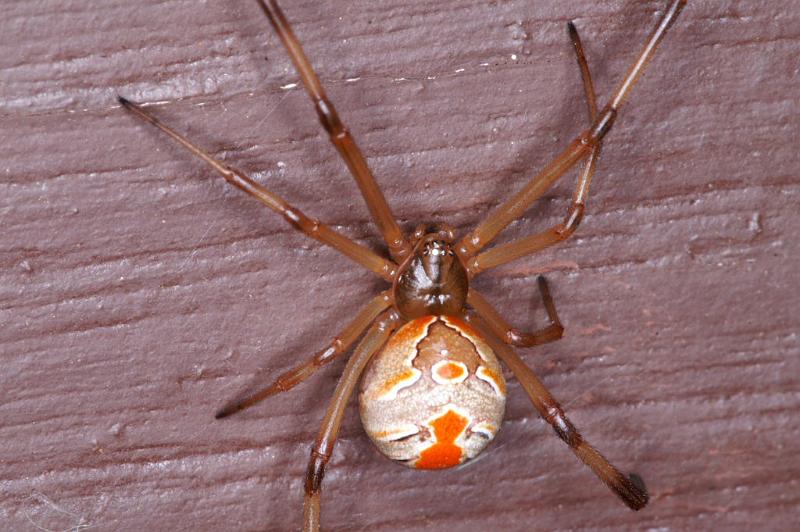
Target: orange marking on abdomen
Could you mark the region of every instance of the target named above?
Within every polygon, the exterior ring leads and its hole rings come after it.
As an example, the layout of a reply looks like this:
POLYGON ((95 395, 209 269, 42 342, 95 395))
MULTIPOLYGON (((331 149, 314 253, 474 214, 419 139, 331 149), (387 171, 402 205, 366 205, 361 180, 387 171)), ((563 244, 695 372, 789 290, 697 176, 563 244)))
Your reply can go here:
POLYGON ((495 391, 499 396, 505 396, 506 390, 504 380, 494 372, 485 366, 480 366, 476 372, 476 376, 480 379, 488 383, 495 391))
POLYGON ((426 316, 409 322, 394 334, 389 341, 389 344, 396 345, 401 345, 409 343, 415 345, 427 335, 428 327, 437 320, 437 316, 426 316))
POLYGON ((383 382, 377 396, 382 400, 394 399, 399 391, 412 385, 421 377, 421 372, 415 368, 411 368, 391 376, 387 380, 383 382))
POLYGON ((456 361, 447 360, 443 361, 440 361, 433 365, 431 369, 434 381, 440 384, 456 384, 464 381, 468 375, 468 370, 466 364, 456 361))
POLYGON ((452 467, 461 463, 463 451, 461 447, 454 442, 463 433, 470 421, 449 408, 446 413, 430 422, 429 424, 433 429, 436 442, 421 453, 414 466, 419 469, 440 469, 452 467))

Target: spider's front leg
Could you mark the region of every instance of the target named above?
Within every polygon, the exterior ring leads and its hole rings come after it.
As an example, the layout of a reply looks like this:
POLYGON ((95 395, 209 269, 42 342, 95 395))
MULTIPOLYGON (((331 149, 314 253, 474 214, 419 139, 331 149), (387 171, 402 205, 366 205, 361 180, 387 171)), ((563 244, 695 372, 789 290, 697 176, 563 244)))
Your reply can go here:
MULTIPOLYGON (((576 231, 583 218, 591 181, 594 174, 603 143, 598 142, 592 149, 584 165, 576 185, 572 200, 565 218, 562 222, 546 230, 531 236, 514 241, 504 245, 497 246, 470 259, 467 264, 468 271, 472 275, 536 252, 568 238, 576 231)), ((579 34, 574 24, 570 21, 567 26, 581 74, 588 111, 590 125, 597 120, 598 110, 594 85, 579 34)))
POLYGON ((314 69, 306 56, 300 43, 276 0, 256 0, 283 43, 303 82, 303 86, 314 104, 319 120, 329 136, 330 141, 334 145, 350 171, 360 189, 369 210, 385 241, 394 260, 400 263, 411 251, 411 247, 404 237, 386 200, 353 137, 340 118, 332 103, 328 98, 314 69))
POLYGON ((335 249, 354 261, 390 282, 393 280, 396 267, 394 263, 376 254, 366 247, 343 235, 320 221, 310 217, 288 203, 282 198, 270 190, 256 182, 241 171, 227 165, 173 129, 162 122, 146 109, 119 95, 118 100, 122 106, 139 118, 151 124, 179 143, 210 166, 228 182, 259 201, 271 210, 282 216, 291 226, 310 237, 335 249))
POLYGON ((390 310, 385 312, 377 322, 373 324, 351 356, 338 382, 322 423, 316 442, 312 448, 305 483, 304 518, 304 532, 318 532, 320 525, 320 507, 321 485, 324 476, 326 465, 332 454, 337 438, 345 408, 369 360, 386 342, 401 320, 395 311, 390 310))
MULTIPOLYGON (((688 0, 672 0, 631 67, 605 107, 598 114, 592 106, 593 97, 589 96, 590 114, 594 114, 593 124, 580 135, 517 193, 495 210, 474 229, 460 240, 457 249, 471 276, 490 268, 498 266, 548 247, 569 237, 579 225, 582 217, 589 184, 601 143, 615 122, 619 110, 669 29, 674 23, 688 0), (482 253, 479 252, 495 239, 499 233, 513 221, 518 218, 559 179, 578 162, 588 156, 589 160, 579 181, 566 219, 561 223, 540 233, 499 246, 482 253)), ((577 32, 570 25, 570 34, 577 53, 587 95, 593 90, 577 32)))

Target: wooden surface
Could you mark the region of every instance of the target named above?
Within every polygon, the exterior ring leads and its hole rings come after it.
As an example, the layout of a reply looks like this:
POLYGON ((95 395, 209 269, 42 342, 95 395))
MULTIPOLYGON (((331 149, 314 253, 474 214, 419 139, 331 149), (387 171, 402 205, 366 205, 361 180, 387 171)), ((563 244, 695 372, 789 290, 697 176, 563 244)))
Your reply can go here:
MULTIPOLYGON (((119 109, 116 94, 151 103, 159 116, 318 217, 379 251, 384 250, 356 188, 322 131, 283 50, 253 1, 4 0, 0 28, 0 530, 293 530, 299 527, 307 453, 343 363, 337 362, 295 390, 225 421, 212 419, 217 407, 317 351, 382 284, 350 261, 293 232, 282 220, 227 185, 184 151, 119 109)), ((800 520, 800 365, 798 267, 800 14, 793 0, 692 0, 608 137, 584 223, 575 238, 556 249, 485 274, 477 284, 518 326, 531 329, 545 320, 535 289, 535 275, 547 271, 567 333, 561 342, 521 353, 564 405, 584 436, 624 470, 640 473, 650 489, 652 503, 640 513, 630 512, 581 464, 538 417, 516 382, 511 382, 506 423, 481 461, 460 470, 426 474, 395 466, 380 457, 365 436, 352 404, 324 485, 323 518, 327 530, 788 530, 800 520)), ((568 1, 301 0, 284 5, 332 98, 359 141, 405 231, 422 221, 447 220, 464 232, 507 197, 586 125, 580 80, 564 24, 573 18, 582 34, 602 100, 629 65, 666 1, 568 1)), ((503 242, 557 222, 566 210, 574 175, 570 175, 503 235, 503 242)))

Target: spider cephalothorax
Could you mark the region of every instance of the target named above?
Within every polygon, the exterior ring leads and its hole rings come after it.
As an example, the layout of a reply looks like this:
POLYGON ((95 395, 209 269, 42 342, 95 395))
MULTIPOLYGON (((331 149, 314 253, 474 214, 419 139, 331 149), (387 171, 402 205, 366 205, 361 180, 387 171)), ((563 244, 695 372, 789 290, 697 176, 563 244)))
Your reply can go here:
POLYGON ((634 511, 646 506, 649 497, 644 487, 618 470, 582 437, 556 400, 511 347, 531 347, 560 339, 563 329, 544 277, 537 282, 551 324, 529 334, 511 327, 483 296, 469 287, 469 279, 486 270, 537 252, 570 237, 580 223, 603 139, 610 130, 622 104, 668 30, 686 4, 686 0, 672 0, 645 45, 606 106, 599 110, 586 59, 575 26, 567 24, 582 74, 591 125, 523 187, 456 243, 453 230, 444 225, 422 225, 406 239, 399 227, 364 158, 329 99, 276 0, 257 0, 292 58, 327 133, 355 179, 391 255, 387 259, 307 215, 258 182, 225 164, 164 124, 140 106, 120 97, 121 105, 157 127, 204 160, 233 185, 252 195, 304 234, 330 246, 393 285, 369 301, 332 341, 313 357, 278 377, 271 386, 229 404, 217 413, 217 418, 225 417, 277 393, 288 391, 357 343, 338 382, 310 455, 305 482, 304 531, 319 530, 321 486, 326 466, 331 457, 346 406, 362 375, 359 403, 364 427, 381 452, 393 460, 418 469, 439 469, 457 465, 476 456, 494 437, 502 419, 507 391, 498 359, 510 369, 543 419, 587 466, 634 511), (484 250, 506 226, 521 216, 554 183, 582 159, 586 160, 564 221, 538 233, 484 250))
POLYGON ((400 266, 393 284, 393 293, 396 308, 404 318, 411 319, 428 315, 461 315, 466 304, 468 288, 468 274, 459 256, 455 253, 453 243, 453 232, 449 227, 441 225, 433 225, 419 227, 412 237, 413 251, 400 266))

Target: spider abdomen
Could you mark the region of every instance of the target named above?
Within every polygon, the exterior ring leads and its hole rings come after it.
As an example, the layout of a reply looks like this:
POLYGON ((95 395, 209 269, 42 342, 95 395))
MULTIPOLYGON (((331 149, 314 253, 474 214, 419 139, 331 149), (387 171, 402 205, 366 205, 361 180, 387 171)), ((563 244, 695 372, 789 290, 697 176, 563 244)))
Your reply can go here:
POLYGON ((490 348, 471 327, 458 318, 447 316, 424 316, 408 322, 392 336, 382 350, 372 360, 363 377, 359 398, 362 423, 368 435, 384 455, 409 467, 421 469, 440 469, 458 465, 477 456, 494 437, 502 421, 505 407, 506 387, 498 361, 490 348))

